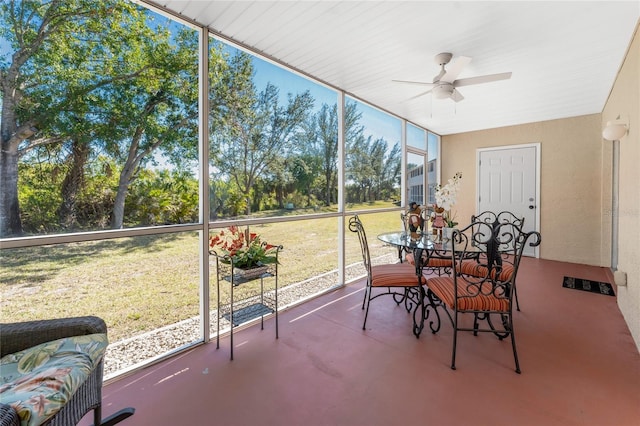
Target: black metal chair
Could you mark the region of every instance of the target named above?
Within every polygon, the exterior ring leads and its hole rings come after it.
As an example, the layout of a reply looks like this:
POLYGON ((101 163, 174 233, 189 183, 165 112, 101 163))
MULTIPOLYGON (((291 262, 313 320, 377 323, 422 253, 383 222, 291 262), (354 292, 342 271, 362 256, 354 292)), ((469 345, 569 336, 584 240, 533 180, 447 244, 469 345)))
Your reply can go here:
POLYGON ((413 312, 413 333, 418 338, 423 328, 424 321, 423 317, 425 293, 423 285, 426 284, 426 279, 422 274, 420 268, 406 263, 372 265, 366 234, 362 223, 357 215, 350 218, 348 227, 351 232, 357 233, 362 253, 364 265, 367 272, 367 280, 362 308, 365 312, 363 330, 365 329, 371 300, 384 296, 392 296, 397 305, 403 304, 408 312, 413 312), (373 289, 382 289, 383 291, 374 293, 373 289))
POLYGON ((540 244, 541 237, 538 232, 525 233, 519 226, 510 223, 502 224, 494 224, 482 222, 475 222, 462 230, 455 230, 451 242, 454 269, 451 277, 434 277, 427 280, 427 295, 429 302, 425 308, 427 317, 433 311, 436 321, 431 320, 430 325, 433 334, 440 330, 440 309, 443 309, 451 321, 454 331, 451 368, 455 369, 457 337, 458 331, 471 331, 476 335, 480 332, 489 332, 494 334, 501 340, 507 337, 511 337, 516 373, 521 372, 517 355, 513 324, 512 307, 516 278, 525 244, 536 246, 540 244), (500 248, 516 246, 513 263, 507 263, 501 257, 500 248), (460 314, 471 313, 474 317, 473 328, 463 327, 459 320, 460 314), (496 328, 491 315, 500 317, 500 325, 496 328), (480 321, 486 321, 486 326, 480 327, 480 321), (474 255, 477 260, 467 261, 474 255), (480 251, 482 256, 475 256, 480 251))
MULTIPOLYGON (((508 211, 504 211, 497 213, 490 211, 484 211, 484 212, 471 216, 471 223, 485 223, 494 227, 498 225, 503 225, 503 231, 508 229, 508 224, 514 225, 523 230, 525 219, 524 217, 519 217, 508 211)), ((510 263, 509 258, 515 256, 517 248, 514 244, 512 247, 502 247, 500 251, 502 257, 507 264, 510 263)), ((519 301, 517 291, 517 287, 514 282, 514 287, 513 289, 515 302, 517 311, 520 311, 519 301)), ((472 228, 472 230, 477 229, 477 226, 472 228)))

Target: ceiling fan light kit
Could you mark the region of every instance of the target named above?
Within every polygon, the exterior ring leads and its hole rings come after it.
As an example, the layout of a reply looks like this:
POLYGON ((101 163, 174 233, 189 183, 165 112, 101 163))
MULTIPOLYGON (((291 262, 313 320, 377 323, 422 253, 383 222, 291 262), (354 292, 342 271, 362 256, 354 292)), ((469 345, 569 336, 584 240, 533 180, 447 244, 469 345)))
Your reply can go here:
POLYGON ((436 55, 434 61, 441 66, 441 70, 439 74, 434 77, 432 83, 415 81, 397 80, 392 80, 395 82, 414 84, 431 87, 433 88, 428 91, 412 97, 412 99, 431 93, 437 99, 452 99, 455 103, 465 99, 456 88, 458 87, 492 82, 511 78, 512 72, 480 76, 462 79, 456 79, 462 70, 470 63, 471 58, 462 56, 458 57, 448 71, 444 67, 449 63, 453 57, 452 53, 445 52, 436 55))
POLYGON ((432 90, 433 96, 437 99, 442 99, 449 98, 452 94, 454 90, 454 89, 453 85, 449 84, 442 84, 435 86, 432 90))

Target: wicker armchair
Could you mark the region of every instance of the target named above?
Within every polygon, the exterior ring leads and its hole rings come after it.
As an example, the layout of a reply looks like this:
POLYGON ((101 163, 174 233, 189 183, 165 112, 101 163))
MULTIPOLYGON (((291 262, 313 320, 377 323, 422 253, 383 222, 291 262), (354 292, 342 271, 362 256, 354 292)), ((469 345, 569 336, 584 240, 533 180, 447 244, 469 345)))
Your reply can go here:
MULTIPOLYGON (((17 323, 0 324, 0 357, 20 351, 37 345, 62 338, 100 333, 107 333, 106 323, 100 318, 93 316, 33 321, 17 323)), ((61 425, 67 426, 76 425, 88 411, 94 410, 94 425, 112 425, 128 417, 134 413, 134 408, 126 408, 103 420, 101 418, 101 408, 103 373, 104 362, 102 359, 86 380, 78 389, 69 402, 51 418, 44 425, 54 426, 61 425)), ((17 414, 13 408, 5 404, 0 404, 0 425, 19 425, 20 421, 17 414)))

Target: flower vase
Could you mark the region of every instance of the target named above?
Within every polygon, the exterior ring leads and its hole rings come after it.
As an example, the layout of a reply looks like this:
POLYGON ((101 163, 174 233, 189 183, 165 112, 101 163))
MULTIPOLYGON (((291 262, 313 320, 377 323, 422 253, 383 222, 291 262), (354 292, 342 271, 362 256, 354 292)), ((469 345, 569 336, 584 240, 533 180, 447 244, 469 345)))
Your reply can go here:
POLYGON ((448 241, 452 239, 454 228, 450 227, 446 227, 442 228, 442 238, 444 241, 448 241))

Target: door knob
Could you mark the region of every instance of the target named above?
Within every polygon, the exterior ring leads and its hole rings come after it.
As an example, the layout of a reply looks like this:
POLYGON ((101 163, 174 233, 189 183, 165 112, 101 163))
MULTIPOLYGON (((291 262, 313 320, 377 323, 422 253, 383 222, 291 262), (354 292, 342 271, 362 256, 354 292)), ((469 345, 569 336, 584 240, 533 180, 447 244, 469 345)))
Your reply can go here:
POLYGON ((529 209, 533 209, 536 207, 534 205, 530 205, 529 208, 529 209))

